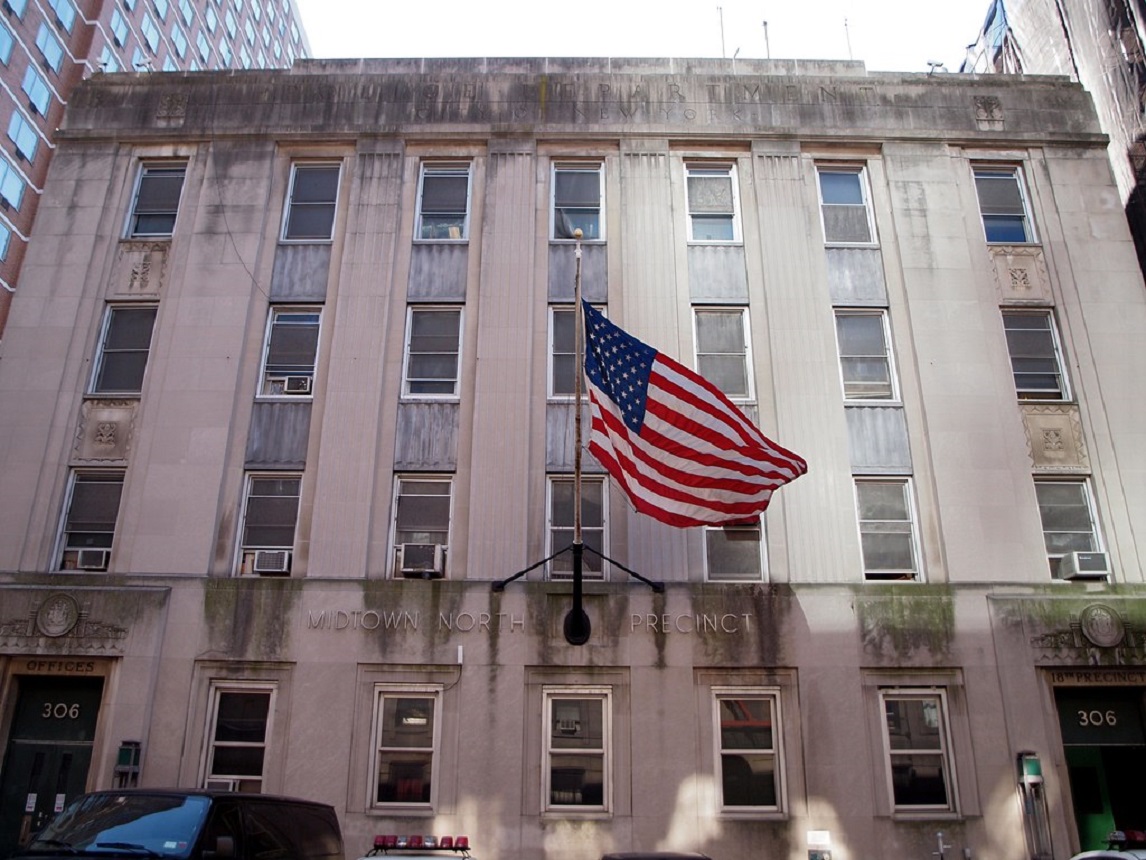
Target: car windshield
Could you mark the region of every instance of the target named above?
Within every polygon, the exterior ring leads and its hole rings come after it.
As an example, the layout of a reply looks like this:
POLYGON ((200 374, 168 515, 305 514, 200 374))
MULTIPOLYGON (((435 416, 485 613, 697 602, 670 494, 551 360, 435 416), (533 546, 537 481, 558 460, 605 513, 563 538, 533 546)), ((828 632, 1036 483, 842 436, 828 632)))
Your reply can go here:
POLYGON ((70 805, 32 840, 27 852, 60 851, 179 858, 187 856, 192 850, 210 805, 209 797, 159 794, 103 793, 81 797, 70 805))

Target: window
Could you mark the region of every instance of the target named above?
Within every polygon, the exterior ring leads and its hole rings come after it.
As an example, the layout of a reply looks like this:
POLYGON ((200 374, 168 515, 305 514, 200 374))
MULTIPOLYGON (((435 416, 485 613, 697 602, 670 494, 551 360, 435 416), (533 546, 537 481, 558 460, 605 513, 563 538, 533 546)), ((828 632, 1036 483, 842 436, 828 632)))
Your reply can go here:
POLYGON ((214 33, 218 24, 218 16, 213 7, 207 6, 205 12, 205 18, 207 27, 210 32, 214 33))
POLYGON ((1002 316, 1016 390, 1020 400, 1067 400, 1069 396, 1057 332, 1051 311, 1003 310, 1002 316))
POLYGON ((0 62, 6 65, 9 63, 14 42, 14 36, 6 23, 0 22, 0 62))
POLYGON ((551 236, 555 239, 574 239, 574 229, 581 229, 583 239, 591 241, 604 239, 602 196, 602 164, 554 164, 553 171, 551 224, 551 236))
POLYGON ((179 57, 181 58, 185 57, 188 46, 188 42, 186 36, 181 28, 177 24, 173 24, 170 33, 171 40, 179 57))
POLYGON ((134 11, 136 4, 136 0, 120 0, 125 8, 130 11, 134 11))
POLYGON ((123 471, 77 472, 72 477, 62 532, 59 569, 66 570, 106 571, 114 536, 124 479, 123 471))
POLYGON ((829 244, 870 244, 874 242, 874 228, 863 167, 819 167, 818 171, 821 211, 825 242, 829 244))
POLYGON ((75 8, 70 0, 48 0, 49 4, 55 13, 56 19, 61 29, 70 33, 74 24, 76 13, 75 8))
POLYGON ((120 71, 121 69, 118 59, 114 53, 110 44, 104 44, 101 50, 98 63, 99 71, 106 73, 114 73, 120 71))
POLYGON ((298 515, 301 475, 280 474, 248 475, 241 537, 239 573, 244 574, 273 575, 290 575, 293 548, 298 515))
POLYGON ((835 318, 841 375, 845 400, 896 400, 897 396, 889 346, 886 312, 881 310, 835 310, 835 318))
POLYGON ((229 8, 225 13, 224 18, 224 24, 229 37, 234 40, 237 24, 234 14, 229 8))
POLYGON ((63 56, 63 47, 46 23, 41 23, 35 43, 44 59, 45 64, 55 72, 59 72, 63 56))
POLYGON ((413 475, 398 478, 396 484, 394 545, 395 549, 395 575, 416 578, 436 578, 444 576, 448 549, 451 510, 452 480, 447 476, 413 475))
POLYGON ((39 137, 34 127, 23 115, 20 111, 16 110, 12 115, 8 129, 8 137, 15 145, 18 153, 29 162, 34 161, 38 147, 39 137))
POLYGON ((420 240, 463 240, 468 238, 468 205, 470 181, 470 165, 429 165, 423 164, 419 189, 418 213, 415 234, 420 240))
POLYGON ((551 306, 550 311, 550 337, 548 385, 548 394, 550 398, 571 398, 575 393, 576 375, 577 371, 575 349, 576 324, 577 314, 574 306, 551 306))
POLYGON ((721 809, 727 811, 755 810, 781 811, 783 794, 781 759, 779 747, 779 692, 754 689, 716 688, 714 701, 716 715, 721 809))
POLYGON ((311 396, 313 392, 321 316, 321 308, 272 308, 268 323, 259 393, 260 396, 311 396))
POLYGON ((179 0, 179 9, 185 25, 190 28, 194 19, 194 11, 191 0, 179 0))
POLYGON ((895 811, 930 810, 953 810, 952 773, 946 711, 946 699, 943 691, 883 690, 879 696, 883 710, 888 769, 895 811))
POLYGON ((1096 525, 1096 520, 1088 485, 1085 481, 1053 480, 1036 480, 1035 486, 1047 555, 1053 577, 1057 577, 1063 556, 1072 552, 1098 552, 1102 549, 1096 525))
POLYGON ((219 685, 213 687, 208 719, 208 739, 202 785, 209 788, 218 788, 247 792, 258 792, 262 789, 275 688, 271 685, 255 685, 249 686, 219 685))
POLYGON ((328 241, 332 240, 340 173, 340 165, 336 163, 293 164, 283 235, 284 241, 328 241))
POLYGON ((132 307, 121 306, 108 308, 95 367, 91 391, 96 394, 137 394, 141 392, 157 310, 156 306, 132 307))
POLYGON ((764 567, 762 522, 758 519, 751 522, 721 527, 708 527, 704 528, 706 576, 708 581, 735 582, 759 582, 763 577, 764 567))
MULTIPOLYGON (((602 555, 606 555, 606 482, 602 477, 581 477, 581 511, 582 541, 584 546, 582 572, 585 579, 602 579, 604 570, 602 555)), ((549 481, 548 530, 547 556, 572 545, 574 533, 574 481, 572 477, 551 477, 549 481)), ((548 570, 550 579, 566 579, 571 577, 573 572, 572 552, 565 553, 550 561, 548 570)))
POLYGON ((738 215, 738 198, 735 186, 733 165, 686 165, 687 200, 688 210, 688 240, 695 242, 733 243, 740 241, 740 229, 738 215))
POLYGON ((141 165, 128 230, 129 237, 163 237, 172 236, 186 171, 186 163, 145 163, 141 165))
POLYGON ((439 744, 437 706, 440 688, 433 686, 397 689, 377 684, 374 712, 375 760, 371 783, 374 788, 373 806, 411 805, 428 807, 432 804, 436 761, 435 751, 439 744))
POLYGON ((46 116, 51 100, 51 92, 45 80, 34 67, 30 65, 26 68, 22 83, 22 90, 27 95, 31 107, 40 114, 46 116))
POLYGON ((0 221, 0 261, 6 260, 9 248, 11 237, 11 229, 5 224, 0 221))
POLYGON ((917 548, 909 481, 904 479, 870 480, 856 480, 857 507, 865 578, 869 580, 913 580, 918 575, 917 548))
MULTIPOLYGON (((210 42, 204 33, 201 30, 196 36, 196 45, 201 59, 204 63, 208 62, 210 56, 211 50, 210 42)), ((224 59, 224 65, 228 65, 230 61, 228 57, 224 59)))
POLYGON ((20 173, 4 154, 0 154, 0 199, 12 208, 18 210, 21 204, 25 188, 25 183, 20 173))
POLYGON ((607 810, 611 807, 610 760, 611 695, 607 688, 547 688, 543 690, 545 723, 544 788, 544 807, 545 811, 578 810, 607 810))
POLYGON ((724 309, 696 308, 694 314, 698 373, 731 399, 745 401, 753 399, 753 390, 749 344, 746 326, 747 318, 746 310, 739 308, 724 309))
POLYGON ((18 18, 22 19, 27 7, 27 0, 5 0, 7 6, 11 9, 13 14, 18 18))
POLYGON ((136 46, 132 53, 132 70, 137 71, 151 70, 151 63, 140 47, 136 46))
POLYGON ((980 209, 987 243, 1019 244, 1032 243, 1036 241, 1028 213, 1028 208, 1023 186, 1021 171, 1018 167, 997 167, 993 168, 975 168, 974 174, 980 209))
POLYGON ((124 47, 127 42, 129 31, 127 22, 118 8, 113 11, 110 23, 113 38, 117 45, 124 47))
POLYGON ((153 0, 153 5, 160 20, 166 20, 169 8, 169 0, 153 0))
POLYGON ((403 396, 422 397, 456 398, 458 394, 461 320, 461 309, 454 307, 411 307, 409 311, 403 389, 403 396))
POLYGON ((256 34, 254 26, 251 20, 249 19, 244 22, 244 32, 248 43, 253 46, 256 38, 256 34))
POLYGON ((252 62, 251 56, 245 45, 240 44, 239 49, 239 56, 240 64, 243 69, 250 69, 252 62))
POLYGON ((141 31, 150 50, 153 54, 158 51, 161 35, 158 26, 150 14, 144 11, 141 21, 141 31))

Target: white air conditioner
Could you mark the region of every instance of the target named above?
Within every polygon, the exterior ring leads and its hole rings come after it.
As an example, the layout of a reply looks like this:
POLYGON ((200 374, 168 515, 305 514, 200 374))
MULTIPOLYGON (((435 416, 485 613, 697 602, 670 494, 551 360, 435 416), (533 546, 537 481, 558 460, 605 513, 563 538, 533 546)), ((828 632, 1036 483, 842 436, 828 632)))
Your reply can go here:
POLYGON ((283 388, 283 393, 293 395, 305 395, 311 393, 312 385, 312 381, 311 377, 303 376, 289 376, 284 379, 283 388))
POLYGON ((412 578, 439 578, 443 576, 444 572, 443 560, 444 552, 442 545, 429 543, 408 543, 397 546, 397 566, 403 577, 412 578))
POLYGON ((239 780, 235 779, 207 778, 204 788, 208 790, 227 791, 237 791, 239 786, 239 780))
POLYGON ((103 571, 107 570, 110 550, 106 549, 80 549, 77 554, 77 567, 82 570, 103 571))
POLYGON ((1057 575, 1059 579, 1076 581, 1094 579, 1105 579, 1109 573, 1108 559, 1105 553, 1099 552, 1073 552, 1065 554, 1061 557, 1057 575))
POLYGON ((264 574, 279 574, 289 572, 291 555, 289 550, 259 550, 254 553, 253 569, 255 573, 264 574))

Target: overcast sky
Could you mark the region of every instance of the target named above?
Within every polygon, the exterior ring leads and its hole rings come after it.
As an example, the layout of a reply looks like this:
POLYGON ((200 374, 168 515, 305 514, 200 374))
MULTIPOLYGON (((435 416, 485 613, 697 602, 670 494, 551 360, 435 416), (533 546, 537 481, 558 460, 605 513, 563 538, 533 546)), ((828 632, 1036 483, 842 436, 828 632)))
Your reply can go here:
POLYGON ((981 27, 991 0, 762 0, 583 0, 565 4, 540 0, 297 0, 314 57, 683 57, 853 59, 865 61, 869 71, 928 71, 928 61, 942 62, 954 73, 981 27))

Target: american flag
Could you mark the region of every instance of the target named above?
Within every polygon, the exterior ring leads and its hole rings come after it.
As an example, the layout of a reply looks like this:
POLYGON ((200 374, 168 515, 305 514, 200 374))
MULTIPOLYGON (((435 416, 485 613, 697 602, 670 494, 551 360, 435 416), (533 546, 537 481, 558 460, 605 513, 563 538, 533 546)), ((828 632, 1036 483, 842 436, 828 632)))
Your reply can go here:
POLYGON ((670 525, 680 527, 742 523, 758 516, 768 505, 773 491, 808 471, 805 460, 766 438, 722 392, 702 377, 617 327, 583 300, 586 339, 585 372, 590 385, 591 425, 589 450, 621 486, 637 510, 670 525))

